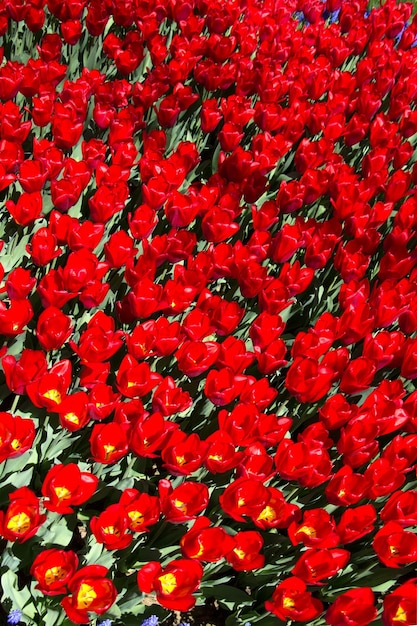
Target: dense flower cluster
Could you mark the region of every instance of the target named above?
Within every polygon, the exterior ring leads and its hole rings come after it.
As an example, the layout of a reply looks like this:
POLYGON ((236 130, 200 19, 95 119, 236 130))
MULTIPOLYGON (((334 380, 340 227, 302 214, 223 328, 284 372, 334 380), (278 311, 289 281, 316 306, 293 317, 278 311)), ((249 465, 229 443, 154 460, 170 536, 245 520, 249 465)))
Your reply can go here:
POLYGON ((4 0, 0 6, 0 174, 1 212, 0 235, 0 477, 2 484, 0 535, 4 549, 0 566, 2 599, 12 624, 59 626, 66 620, 81 625, 104 616, 100 624, 154 624, 214 597, 237 624, 254 623, 264 626, 286 621, 345 626, 365 626, 377 620, 385 626, 410 626, 417 623, 417 579, 412 576, 417 559, 417 391, 413 390, 417 372, 417 164, 417 21, 411 4, 390 0, 373 8, 364 0, 4 0))

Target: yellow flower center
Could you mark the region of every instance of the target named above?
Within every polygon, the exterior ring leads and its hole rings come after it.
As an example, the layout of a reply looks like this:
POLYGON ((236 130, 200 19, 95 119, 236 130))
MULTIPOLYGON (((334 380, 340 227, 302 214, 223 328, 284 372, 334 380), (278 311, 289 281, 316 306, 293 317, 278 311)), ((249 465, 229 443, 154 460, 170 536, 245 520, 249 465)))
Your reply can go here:
POLYGON ((56 404, 60 404, 62 400, 62 397, 60 393, 57 389, 51 389, 49 390, 43 394, 43 398, 44 397, 56 403, 56 404))
POLYGON ((65 420, 76 425, 78 425, 80 422, 78 415, 72 412, 70 412, 64 415, 64 420, 65 420))
POLYGON ((293 599, 287 596, 286 595, 283 599, 283 608, 288 609, 293 609, 295 606, 293 599))
POLYGON ((223 456, 216 454, 214 455, 210 455, 209 454, 208 459, 217 461, 221 461, 223 460, 223 456))
POLYGON ((110 525, 111 526, 104 527, 103 530, 104 533, 114 535, 118 537, 121 534, 119 529, 117 527, 110 525))
POLYGON ((71 492, 65 487, 55 487, 54 490, 59 502, 63 501, 61 500, 66 500, 71 498, 71 492))
POLYGON ((12 440, 10 445, 11 445, 12 448, 17 451, 18 450, 21 448, 22 444, 22 442, 16 438, 12 440))
POLYGON ((244 560, 246 557, 246 553, 241 549, 236 548, 232 551, 238 556, 239 559, 244 560))
POLYGON ((179 466, 181 466, 185 464, 186 462, 186 460, 184 456, 176 456, 176 461, 179 466))
POLYGON ((144 518, 143 514, 139 511, 135 510, 137 511, 130 511, 129 510, 128 515, 131 521, 133 528, 141 527, 143 524, 144 518))
POLYGON ((45 573, 45 576, 44 576, 46 584, 49 585, 53 584, 54 582, 59 581, 65 578, 67 574, 67 571, 63 568, 59 566, 52 566, 54 567, 48 569, 45 573))
POLYGON ((127 384, 127 388, 131 388, 131 387, 135 386, 135 383, 131 381, 128 381, 127 384))
POLYGON ((28 515, 24 512, 20 512, 9 519, 7 523, 7 529, 11 531, 16 534, 23 534, 29 530, 31 525, 31 521, 28 515))
POLYGON ((82 583, 78 592, 76 600, 76 605, 77 609, 81 609, 84 610, 88 608, 92 603, 97 596, 97 595, 93 588, 89 585, 85 583, 82 583))
POLYGON ((316 531, 314 528, 307 526, 303 526, 294 534, 298 535, 299 533, 303 533, 309 536, 309 537, 316 538, 316 531))
POLYGON ((266 506, 261 512, 258 517, 256 521, 263 520, 270 522, 274 521, 276 518, 276 512, 272 507, 268 506, 266 506))
POLYGON ((238 507, 241 507, 245 505, 246 504, 246 500, 242 497, 240 497, 237 504, 238 504, 238 507))
POLYGON ((175 507, 181 511, 182 513, 186 513, 187 511, 187 504, 179 500, 175 499, 173 503, 175 507))
POLYGON ((159 580, 161 585, 161 589, 163 594, 166 595, 173 593, 173 592, 177 586, 177 582, 175 577, 173 573, 169 573, 163 575, 159 577, 159 580))
POLYGON ((408 618, 407 619, 407 614, 406 612, 401 605, 399 605, 396 613, 394 617, 393 616, 393 621, 397 621, 402 623, 406 623, 408 618))
POLYGON ((103 446, 105 453, 105 459, 106 461, 109 460, 112 455, 115 451, 116 450, 115 446, 114 446, 110 444, 106 444, 103 446))

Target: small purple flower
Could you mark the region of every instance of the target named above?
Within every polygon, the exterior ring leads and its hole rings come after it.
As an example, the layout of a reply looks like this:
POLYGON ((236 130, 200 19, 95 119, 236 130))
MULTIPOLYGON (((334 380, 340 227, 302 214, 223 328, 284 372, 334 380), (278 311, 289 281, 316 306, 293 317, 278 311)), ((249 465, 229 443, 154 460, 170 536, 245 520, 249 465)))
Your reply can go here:
POLYGON ((14 609, 10 611, 7 619, 7 623, 11 625, 16 625, 20 622, 22 615, 21 611, 18 609, 14 609))
POLYGON ((109 619, 105 619, 105 620, 99 623, 98 626, 112 626, 112 621, 109 619))
POLYGON ((190 626, 190 623, 188 622, 182 622, 177 626, 190 626))
POLYGON ((151 616, 147 618, 142 622, 141 626, 158 626, 159 622, 159 620, 157 616, 155 615, 151 615, 151 616))

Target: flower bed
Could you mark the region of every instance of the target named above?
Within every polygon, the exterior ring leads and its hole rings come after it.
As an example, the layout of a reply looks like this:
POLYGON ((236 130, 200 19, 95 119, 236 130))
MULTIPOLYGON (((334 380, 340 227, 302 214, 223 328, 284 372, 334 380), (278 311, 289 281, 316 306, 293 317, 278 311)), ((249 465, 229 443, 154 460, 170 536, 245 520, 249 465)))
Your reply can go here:
POLYGON ((365 0, 7 0, 0 6, 0 191, 2 195, 0 233, 0 482, 1 595, 4 621, 31 626, 201 624, 273 626, 287 621, 329 626, 410 626, 417 623, 417 482, 417 336, 416 167, 417 113, 417 22, 410 4, 391 1, 371 9, 365 0))

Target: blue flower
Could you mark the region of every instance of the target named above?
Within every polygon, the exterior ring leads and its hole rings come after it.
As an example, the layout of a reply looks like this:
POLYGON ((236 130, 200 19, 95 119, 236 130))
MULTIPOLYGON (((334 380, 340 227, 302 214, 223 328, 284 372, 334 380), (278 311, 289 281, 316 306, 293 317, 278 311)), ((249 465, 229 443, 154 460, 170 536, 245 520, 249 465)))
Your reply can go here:
POLYGON ((151 615, 151 616, 147 618, 142 622, 141 626, 158 626, 159 622, 159 620, 157 616, 155 615, 151 615))
POLYGON ((99 623, 98 626, 112 626, 112 621, 109 619, 105 619, 105 620, 99 623))
POLYGON ((190 623, 188 622, 182 622, 177 626, 190 626, 190 623))
POLYGON ((330 16, 330 23, 334 23, 338 20, 340 12, 340 9, 338 9, 335 11, 330 13, 329 18, 330 16))
POLYGON ((22 612, 18 609, 14 609, 10 611, 10 612, 7 619, 7 623, 11 625, 15 625, 19 624, 20 621, 22 616, 22 612))

